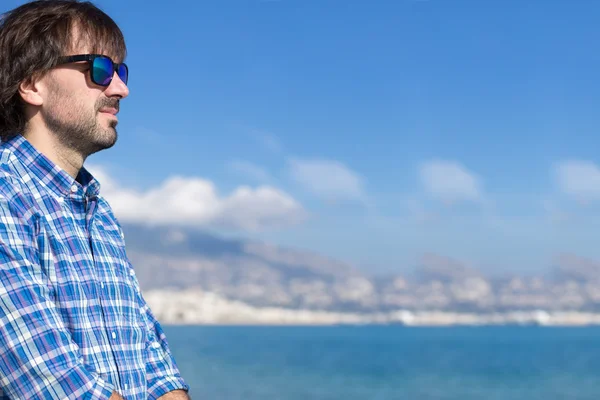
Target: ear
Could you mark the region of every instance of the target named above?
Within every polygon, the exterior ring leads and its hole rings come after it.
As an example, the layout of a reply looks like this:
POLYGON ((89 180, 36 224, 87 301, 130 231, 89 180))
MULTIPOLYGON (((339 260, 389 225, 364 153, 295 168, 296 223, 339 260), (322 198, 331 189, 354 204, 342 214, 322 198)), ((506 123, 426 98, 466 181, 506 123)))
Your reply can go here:
POLYGON ((43 103, 43 98, 41 94, 43 89, 43 85, 39 77, 35 76, 22 82, 19 86, 19 93, 23 101, 27 104, 35 106, 41 106, 43 103))

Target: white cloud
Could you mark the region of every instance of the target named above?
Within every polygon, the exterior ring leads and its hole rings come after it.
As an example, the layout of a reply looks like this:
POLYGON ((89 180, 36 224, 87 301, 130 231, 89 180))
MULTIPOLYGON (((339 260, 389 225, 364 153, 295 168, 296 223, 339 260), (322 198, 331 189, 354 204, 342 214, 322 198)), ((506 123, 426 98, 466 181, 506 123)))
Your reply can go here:
POLYGON ((119 220, 151 224, 182 225, 201 227, 221 227, 253 231, 290 226, 299 223, 307 216, 302 206, 289 195, 273 187, 265 186, 254 188, 243 186, 238 188, 228 196, 220 198, 213 183, 205 179, 197 178, 172 177, 159 186, 143 192, 122 187, 110 177, 104 168, 97 166, 86 166, 101 184, 101 193, 109 202, 119 220))
POLYGON ((481 183, 478 177, 459 163, 451 161, 434 160, 422 164, 419 171, 422 184, 427 192, 431 195, 445 202, 453 203, 461 201, 480 201, 482 197, 481 183))
POLYGON ((263 168, 252 163, 244 161, 238 160, 233 160, 229 165, 230 169, 236 172, 246 176, 255 181, 260 182, 266 182, 270 180, 269 173, 263 168))
POLYGON ((328 160, 310 160, 290 159, 289 162, 290 173, 293 180, 302 186, 307 190, 329 201, 333 201, 346 199, 365 200, 362 178, 356 173, 338 161, 328 160))
POLYGON ((554 172, 556 183, 561 191, 565 194, 573 197, 582 202, 587 202, 600 199, 600 168, 593 162, 582 160, 568 160, 560 163, 556 166, 554 172))

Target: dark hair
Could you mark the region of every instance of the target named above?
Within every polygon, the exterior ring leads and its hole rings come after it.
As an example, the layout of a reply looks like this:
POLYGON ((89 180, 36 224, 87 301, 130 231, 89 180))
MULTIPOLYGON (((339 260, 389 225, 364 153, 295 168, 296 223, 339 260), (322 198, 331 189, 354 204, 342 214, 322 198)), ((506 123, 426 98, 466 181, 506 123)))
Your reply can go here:
POLYGON ((0 15, 0 140, 4 141, 22 133, 26 127, 23 102, 19 94, 19 86, 22 82, 42 76, 57 64, 59 58, 76 49, 79 44, 89 45, 90 52, 110 55, 115 61, 124 60, 127 52, 122 31, 110 17, 89 1, 81 2, 77 0, 37 0, 25 4, 0 15))

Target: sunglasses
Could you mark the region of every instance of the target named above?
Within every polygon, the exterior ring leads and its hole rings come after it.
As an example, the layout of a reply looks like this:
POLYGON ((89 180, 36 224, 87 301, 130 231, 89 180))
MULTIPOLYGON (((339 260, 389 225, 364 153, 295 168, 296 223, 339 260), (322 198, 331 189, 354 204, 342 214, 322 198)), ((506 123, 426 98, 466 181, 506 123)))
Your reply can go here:
POLYGON ((93 83, 100 86, 108 87, 112 81, 115 71, 121 80, 127 85, 128 79, 128 66, 124 63, 116 64, 107 56, 96 54, 85 54, 83 55, 77 55, 61 57, 59 60, 59 65, 64 64, 85 61, 90 65, 90 76, 93 83))

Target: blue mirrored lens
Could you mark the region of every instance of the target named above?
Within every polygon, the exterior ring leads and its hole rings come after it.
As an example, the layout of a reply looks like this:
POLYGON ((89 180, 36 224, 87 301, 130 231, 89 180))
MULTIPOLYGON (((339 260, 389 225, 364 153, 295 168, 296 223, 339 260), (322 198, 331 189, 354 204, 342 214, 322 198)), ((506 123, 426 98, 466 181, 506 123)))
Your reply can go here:
POLYGON ((114 72, 112 61, 110 59, 103 57, 99 57, 94 59, 92 67, 92 78, 93 82, 99 85, 105 86, 109 85, 112 79, 114 72))
POLYGON ((128 83, 128 68, 125 64, 121 64, 118 69, 118 74, 120 79, 126 84, 128 83))

